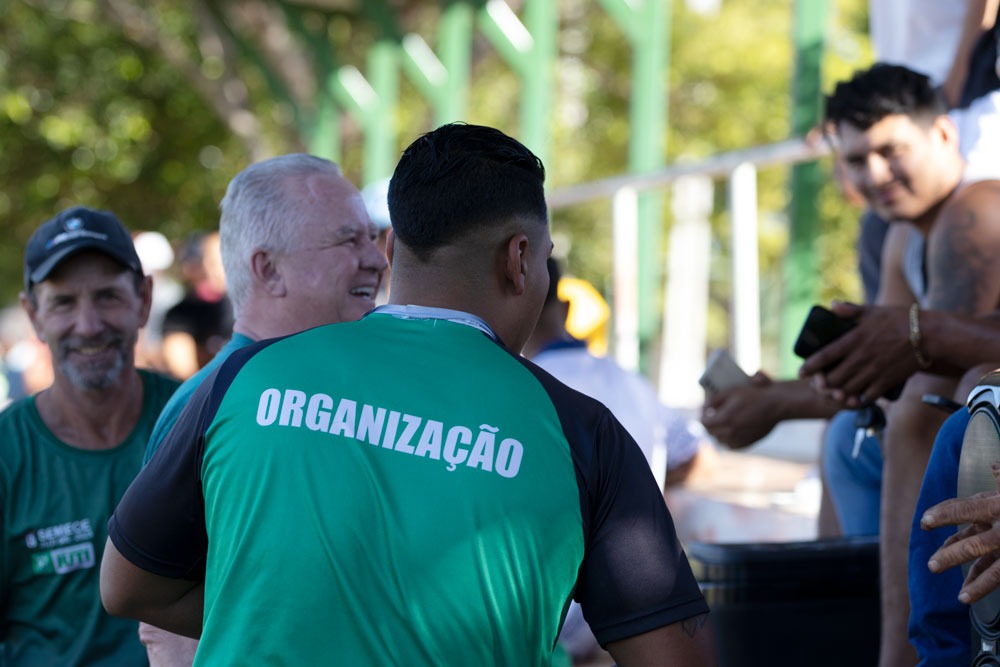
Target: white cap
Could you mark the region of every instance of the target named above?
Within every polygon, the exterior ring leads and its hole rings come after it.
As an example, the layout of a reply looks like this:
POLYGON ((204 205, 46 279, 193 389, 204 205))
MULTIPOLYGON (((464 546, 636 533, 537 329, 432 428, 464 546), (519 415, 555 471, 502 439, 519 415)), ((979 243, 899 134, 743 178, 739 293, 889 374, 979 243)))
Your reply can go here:
POLYGON ((365 204, 367 211, 373 222, 379 230, 388 229, 391 225, 387 199, 390 178, 384 178, 369 184, 362 189, 361 194, 365 204))
POLYGON ((134 239, 134 245, 141 262, 144 271, 147 275, 152 272, 165 270, 170 267, 174 260, 174 253, 170 243, 162 233, 154 231, 145 231, 137 234, 134 239))

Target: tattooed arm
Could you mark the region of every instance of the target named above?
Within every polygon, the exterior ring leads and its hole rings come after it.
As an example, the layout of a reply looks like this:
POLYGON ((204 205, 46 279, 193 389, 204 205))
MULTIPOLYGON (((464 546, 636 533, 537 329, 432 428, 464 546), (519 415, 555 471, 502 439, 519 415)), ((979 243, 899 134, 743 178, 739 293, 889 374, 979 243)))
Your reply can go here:
MULTIPOLYGON (((922 403, 921 398, 926 393, 950 396, 955 392, 956 379, 919 372, 909 378, 902 396, 889 408, 883 445, 884 463, 882 488, 880 554, 882 566, 883 664, 895 664, 902 654, 912 650, 906 642, 909 607, 907 576, 909 533, 918 495, 935 435, 946 414, 922 403)), ((1000 183, 982 182, 955 194, 943 206, 927 238, 926 273, 929 288, 924 303, 928 309, 966 316, 980 316, 996 309, 1000 293, 1000 183)), ((909 326, 906 340, 909 345, 909 326)))
MULTIPOLYGON (((928 273, 937 273, 930 282, 930 293, 919 313, 922 354, 932 363, 927 372, 958 378, 974 366, 1000 360, 1000 319, 996 249, 1000 248, 998 214, 994 212, 1000 186, 996 181, 985 181, 968 186, 956 196, 956 205, 941 213, 941 224, 934 226, 929 244, 928 273)), ((876 397, 904 381, 920 369, 909 340, 909 308, 915 297, 889 302, 879 296, 879 306, 870 307, 847 304, 833 304, 833 310, 839 315, 856 319, 859 326, 807 359, 799 372, 803 376, 821 375, 821 381, 836 398, 857 404, 859 396, 876 397)), ((885 267, 898 264, 890 248, 905 226, 895 225, 890 230, 883 259, 883 288, 886 280, 885 267)))
POLYGON ((682 665, 687 666, 705 666, 717 664, 712 630, 707 614, 698 616, 639 635, 621 641, 608 643, 607 649, 620 667, 641 666, 645 667, 682 665))

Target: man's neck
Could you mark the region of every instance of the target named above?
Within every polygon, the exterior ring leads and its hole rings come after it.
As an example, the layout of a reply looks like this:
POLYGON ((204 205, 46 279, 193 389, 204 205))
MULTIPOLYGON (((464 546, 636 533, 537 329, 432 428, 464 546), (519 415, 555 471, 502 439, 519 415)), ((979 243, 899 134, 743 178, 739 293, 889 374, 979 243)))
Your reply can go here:
POLYGON ((111 449, 121 444, 133 430, 141 415, 144 398, 144 386, 139 372, 133 369, 123 373, 119 382, 114 386, 106 389, 96 390, 81 389, 71 384, 65 377, 58 376, 52 386, 39 393, 36 399, 36 406, 44 424, 63 443, 80 449, 95 450, 111 449))
POLYGON ((554 342, 570 340, 571 337, 562 323, 550 316, 544 309, 535 329, 522 350, 522 355, 531 359, 554 342))
POLYGON ((965 184, 960 178, 953 185, 946 195, 937 203, 932 206, 922 215, 911 221, 911 223, 922 236, 927 237, 939 217, 942 210, 961 189, 965 184))

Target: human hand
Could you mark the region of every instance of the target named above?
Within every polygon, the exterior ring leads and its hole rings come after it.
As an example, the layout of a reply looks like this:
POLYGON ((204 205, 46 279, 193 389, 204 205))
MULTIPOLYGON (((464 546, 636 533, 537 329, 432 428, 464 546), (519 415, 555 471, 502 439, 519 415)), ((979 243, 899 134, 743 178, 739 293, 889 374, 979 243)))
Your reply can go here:
POLYGON ((731 448, 738 449, 745 448, 766 436, 780 420, 777 403, 778 396, 773 392, 767 390, 775 385, 770 377, 759 370, 751 379, 751 385, 734 387, 710 393, 703 408, 701 420, 706 429, 719 443, 731 448))
POLYGON ((979 600, 1000 586, 1000 491, 1000 463, 993 463, 992 470, 994 477, 997 481, 998 491, 980 493, 968 498, 947 500, 928 509, 921 518, 921 529, 928 530, 944 526, 969 524, 949 538, 929 559, 928 568, 935 574, 973 560, 958 597, 960 601, 967 604, 979 600))
POLYGON ((909 339, 909 314, 906 308, 881 306, 877 307, 835 302, 830 308, 836 315, 855 319, 859 324, 806 359, 799 371, 800 377, 812 377, 814 388, 836 400, 845 402, 848 407, 857 408, 868 399, 879 398, 901 384, 919 368, 909 339))

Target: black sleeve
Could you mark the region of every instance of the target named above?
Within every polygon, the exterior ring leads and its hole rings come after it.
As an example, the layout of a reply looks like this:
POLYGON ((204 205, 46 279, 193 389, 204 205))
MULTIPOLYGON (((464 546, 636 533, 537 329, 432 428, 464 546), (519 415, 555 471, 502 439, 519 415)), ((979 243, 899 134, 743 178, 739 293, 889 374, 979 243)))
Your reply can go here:
POLYGON ((214 371, 205 378, 190 398, 160 447, 128 488, 108 523, 108 534, 114 545, 127 560, 146 571, 166 577, 203 581, 208 541, 205 520, 205 504, 201 480, 201 472, 206 432, 214 420, 225 393, 242 367, 258 352, 281 338, 275 338, 256 342, 236 350, 214 371))
POLYGON ((205 431, 211 422, 219 402, 216 398, 217 371, 203 381, 190 399, 156 453, 128 488, 108 523, 109 538, 125 558, 142 569, 161 576, 193 580, 203 580, 207 547, 204 501, 200 475, 205 431))
POLYGON ((640 634, 708 612, 708 608, 679 541, 669 511, 641 450, 608 410, 604 409, 596 425, 596 443, 590 453, 589 469, 584 472, 584 510, 589 512, 589 529, 586 536, 586 550, 577 585, 576 597, 593 632, 601 645, 640 634))
POLYGON ((663 496, 641 450, 626 430, 603 404, 566 386, 530 362, 522 362, 545 387, 559 416, 562 429, 570 445, 579 487, 585 546, 585 552, 574 596, 580 603, 586 620, 601 645, 637 635, 705 613, 709 610, 678 539, 663 496))

